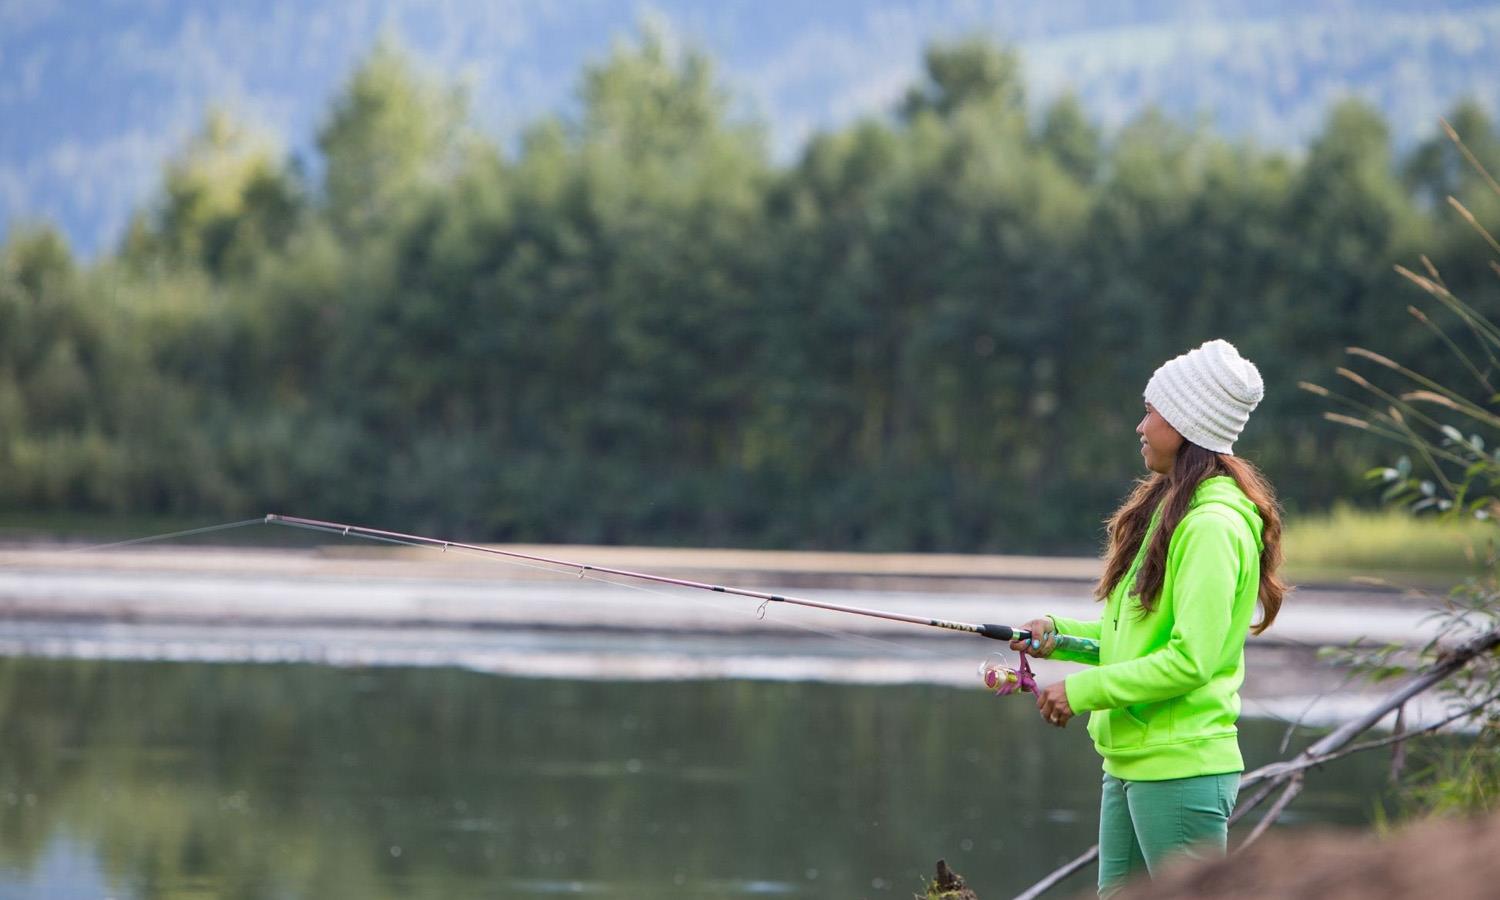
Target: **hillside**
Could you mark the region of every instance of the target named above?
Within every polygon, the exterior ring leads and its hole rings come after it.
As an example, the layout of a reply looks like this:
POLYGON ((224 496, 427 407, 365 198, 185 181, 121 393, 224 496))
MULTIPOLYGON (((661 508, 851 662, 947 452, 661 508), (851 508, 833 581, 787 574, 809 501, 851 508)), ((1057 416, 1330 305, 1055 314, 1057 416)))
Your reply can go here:
MULTIPOLYGON (((1017 44, 1025 55, 1034 106, 1072 88, 1097 120, 1113 128, 1153 103, 1179 118, 1205 118, 1220 131, 1277 147, 1299 147, 1317 128, 1331 99, 1353 92, 1376 104, 1393 124, 1398 147, 1430 132, 1436 117, 1465 95, 1500 113, 1500 87, 1489 67, 1500 52, 1500 4, 1492 2, 1177 2, 1005 4, 901 0, 703 4, 690 0, 660 0, 645 17, 713 56, 744 114, 766 119, 777 156, 794 157, 811 133, 887 110, 919 75, 922 47, 933 40, 978 32, 1017 44)), ((328 100, 380 34, 393 35, 433 70, 466 85, 481 127, 512 140, 529 121, 573 103, 580 69, 639 23, 634 4, 587 0, 562 4, 331 0, 308 12, 294 6, 212 4, 184 0, 124 6, 97 2, 86 4, 0 3, 0 239, 15 221, 40 218, 59 223, 77 249, 91 255, 115 242, 129 216, 158 185, 162 163, 197 129, 208 106, 221 105, 273 132, 315 169, 313 139, 328 100)))

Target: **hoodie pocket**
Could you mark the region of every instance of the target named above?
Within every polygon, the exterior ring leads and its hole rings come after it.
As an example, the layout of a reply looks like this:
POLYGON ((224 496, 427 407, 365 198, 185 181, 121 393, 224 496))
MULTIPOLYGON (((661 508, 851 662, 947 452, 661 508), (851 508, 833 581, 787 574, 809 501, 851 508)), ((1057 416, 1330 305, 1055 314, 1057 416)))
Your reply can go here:
POLYGON ((1108 718, 1110 745, 1115 748, 1128 748, 1145 743, 1149 728, 1149 724, 1128 707, 1109 709, 1108 718))
POLYGON ((1102 730, 1108 735, 1108 741, 1101 744, 1118 749, 1126 749, 1153 743, 1169 741, 1171 737, 1173 712, 1171 701, 1134 705, 1108 710, 1106 727, 1102 730))

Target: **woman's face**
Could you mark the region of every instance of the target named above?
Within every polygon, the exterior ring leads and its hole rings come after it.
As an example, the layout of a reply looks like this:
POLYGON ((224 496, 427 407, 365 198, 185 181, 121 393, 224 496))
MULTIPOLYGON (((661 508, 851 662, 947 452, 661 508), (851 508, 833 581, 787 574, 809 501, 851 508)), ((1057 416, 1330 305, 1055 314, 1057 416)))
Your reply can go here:
POLYGON ((1173 466, 1177 453, 1184 441, 1182 435, 1165 420, 1151 405, 1146 403, 1146 414, 1136 428, 1136 432, 1141 438, 1141 450, 1145 464, 1151 471, 1161 474, 1168 474, 1173 466))

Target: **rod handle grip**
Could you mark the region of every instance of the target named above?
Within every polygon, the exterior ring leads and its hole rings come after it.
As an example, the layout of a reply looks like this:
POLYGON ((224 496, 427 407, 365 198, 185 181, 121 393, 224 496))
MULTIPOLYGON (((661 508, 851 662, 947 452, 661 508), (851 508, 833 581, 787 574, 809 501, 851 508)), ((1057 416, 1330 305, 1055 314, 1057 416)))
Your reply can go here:
MULTIPOLYGON (((1054 646, 1058 649, 1097 659, 1099 652, 1099 646, 1097 641, 1091 639, 1053 633, 1054 646)), ((978 633, 982 636, 998 640, 1009 641, 1013 640, 1026 641, 1032 639, 1032 631, 999 624, 982 624, 978 633)))

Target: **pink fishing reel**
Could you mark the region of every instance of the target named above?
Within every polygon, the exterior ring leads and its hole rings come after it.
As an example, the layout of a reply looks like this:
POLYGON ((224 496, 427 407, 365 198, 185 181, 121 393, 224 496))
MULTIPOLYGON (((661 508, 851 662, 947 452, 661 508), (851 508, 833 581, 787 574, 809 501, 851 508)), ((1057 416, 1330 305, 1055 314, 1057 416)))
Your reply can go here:
POLYGON ((1026 654, 1021 651, 1019 667, 1013 667, 1008 664, 1004 655, 996 651, 988 657, 980 664, 979 673, 982 683, 997 696, 1004 696, 1018 691, 1035 693, 1037 688, 1026 654))

